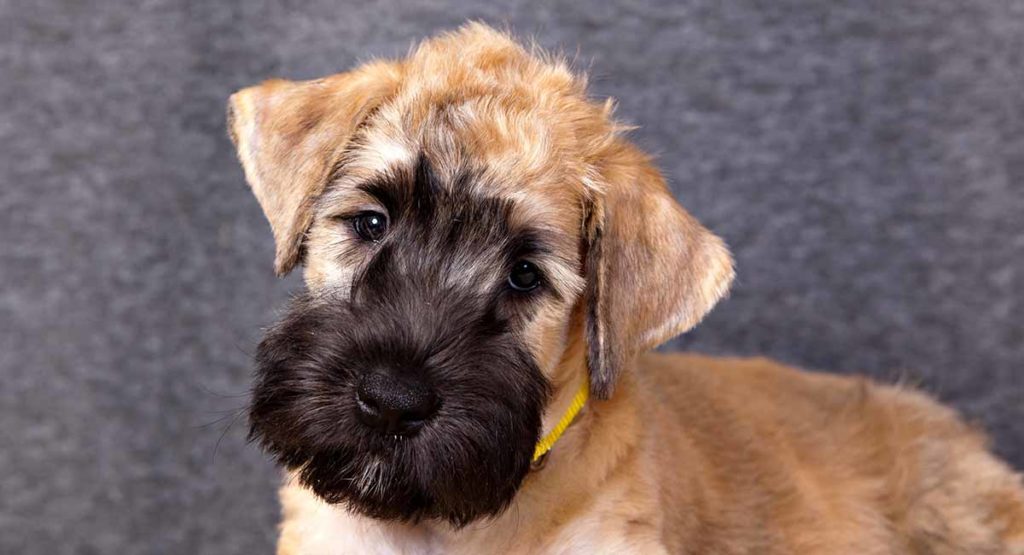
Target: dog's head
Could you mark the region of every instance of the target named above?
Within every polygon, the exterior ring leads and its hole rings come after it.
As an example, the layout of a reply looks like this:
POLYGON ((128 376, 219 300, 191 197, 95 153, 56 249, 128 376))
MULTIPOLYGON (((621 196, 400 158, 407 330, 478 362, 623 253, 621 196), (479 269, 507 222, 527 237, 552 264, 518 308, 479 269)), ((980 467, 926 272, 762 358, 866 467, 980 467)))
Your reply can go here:
POLYGON ((633 356, 693 326, 725 292, 732 277, 732 261, 723 243, 694 220, 674 200, 648 159, 622 137, 608 105, 588 101, 583 80, 558 61, 529 52, 500 32, 475 24, 424 43, 405 61, 370 63, 352 71, 311 82, 272 81, 235 93, 229 104, 229 127, 249 183, 272 225, 277 250, 275 268, 280 275, 303 263, 308 290, 260 343, 251 413, 252 436, 323 499, 380 519, 438 518, 460 525, 504 510, 526 475, 543 424, 561 416, 549 412, 550 401, 588 378, 593 396, 604 400, 633 356))

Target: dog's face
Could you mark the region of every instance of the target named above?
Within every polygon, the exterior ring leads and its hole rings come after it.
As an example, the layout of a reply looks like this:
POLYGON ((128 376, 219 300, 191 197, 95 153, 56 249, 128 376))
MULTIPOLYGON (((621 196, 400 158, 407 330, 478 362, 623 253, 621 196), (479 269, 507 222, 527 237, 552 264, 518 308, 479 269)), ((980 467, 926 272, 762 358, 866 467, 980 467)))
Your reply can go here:
POLYGON ((458 32, 427 42, 406 61, 369 64, 351 72, 308 83, 274 81, 236 93, 229 107, 230 130, 250 183, 271 223, 277 246, 276 270, 283 274, 302 261, 308 288, 259 345, 251 415, 252 436, 323 499, 379 519, 441 518, 458 526, 501 511, 510 503, 528 471, 534 447, 545 426, 565 408, 554 402, 587 378, 596 398, 608 398, 619 372, 635 354, 693 326, 725 291, 733 273, 725 246, 674 203, 649 161, 619 136, 607 107, 586 100, 583 83, 562 65, 533 57, 505 36, 475 24, 458 32))
POLYGON ((551 281, 576 261, 562 258, 551 230, 535 227, 519 216, 514 201, 488 193, 482 176, 467 170, 445 180, 422 151, 408 159, 394 160, 370 181, 342 178, 320 197, 309 239, 309 293, 297 300, 286 318, 267 334, 258 351, 259 376, 251 412, 253 428, 259 439, 287 465, 297 469, 302 480, 328 502, 344 502, 376 518, 442 517, 458 524, 498 511, 510 500, 528 468, 551 386, 541 367, 553 367, 529 341, 531 324, 564 329, 564 318, 549 317, 554 327, 536 321, 567 306, 566 299, 578 294, 577 278, 570 273, 569 286, 551 281))

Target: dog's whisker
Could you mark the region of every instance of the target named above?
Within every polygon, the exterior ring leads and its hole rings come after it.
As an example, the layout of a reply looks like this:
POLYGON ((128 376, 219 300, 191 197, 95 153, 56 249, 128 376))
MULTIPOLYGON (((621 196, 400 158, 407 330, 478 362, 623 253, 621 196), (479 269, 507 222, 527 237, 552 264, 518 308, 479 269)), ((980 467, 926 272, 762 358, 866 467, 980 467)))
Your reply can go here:
MULTIPOLYGON (((234 410, 231 419, 218 436, 211 454, 211 464, 215 464, 219 447, 224 438, 237 421, 246 414, 246 407, 242 407, 234 410)), ((221 421, 228 416, 220 418, 221 421)))

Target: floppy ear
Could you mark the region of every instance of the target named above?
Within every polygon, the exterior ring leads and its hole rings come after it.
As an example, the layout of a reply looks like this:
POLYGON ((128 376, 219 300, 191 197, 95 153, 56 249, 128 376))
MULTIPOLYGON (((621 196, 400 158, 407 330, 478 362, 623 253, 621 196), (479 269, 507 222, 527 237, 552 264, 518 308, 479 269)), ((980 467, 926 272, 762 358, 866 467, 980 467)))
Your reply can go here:
POLYGON ((313 81, 296 82, 275 79, 238 91, 230 97, 227 113, 229 135, 234 143, 247 180, 270 223, 276 244, 275 271, 278 275, 286 274, 300 261, 303 238, 311 223, 313 203, 325 187, 330 171, 362 120, 395 91, 400 77, 400 68, 396 63, 376 62, 352 71, 313 81))
POLYGON ((606 399, 611 395, 618 374, 637 355, 695 326, 727 291, 734 275, 732 259, 723 241, 701 225, 677 203, 649 159, 632 146, 623 144, 604 171, 605 192, 591 203, 586 232, 588 239, 585 267, 587 286, 585 297, 587 303, 586 330, 591 390, 596 397, 606 399))

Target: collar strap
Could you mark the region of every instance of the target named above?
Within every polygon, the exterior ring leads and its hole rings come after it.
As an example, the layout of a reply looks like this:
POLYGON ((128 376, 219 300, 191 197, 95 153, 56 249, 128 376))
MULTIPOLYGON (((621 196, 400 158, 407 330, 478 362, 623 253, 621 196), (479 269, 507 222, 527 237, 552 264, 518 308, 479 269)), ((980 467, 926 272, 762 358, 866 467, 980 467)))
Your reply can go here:
POLYGON ((554 428, 542 439, 536 445, 532 461, 535 463, 550 451, 555 443, 574 420, 585 404, 588 398, 589 392, 589 385, 588 380, 584 379, 579 389, 573 398, 570 406, 554 428))

